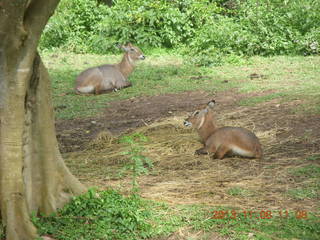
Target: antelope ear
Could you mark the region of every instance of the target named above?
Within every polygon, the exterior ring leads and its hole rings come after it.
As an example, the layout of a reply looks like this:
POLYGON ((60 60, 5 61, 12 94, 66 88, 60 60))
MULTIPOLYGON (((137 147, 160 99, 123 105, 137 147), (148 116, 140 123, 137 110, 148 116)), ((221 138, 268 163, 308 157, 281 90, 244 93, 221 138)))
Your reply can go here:
POLYGON ((119 46, 117 47, 127 52, 130 50, 131 46, 130 42, 129 44, 124 45, 123 43, 122 45, 120 44, 116 45, 119 46))
POLYGON ((210 100, 212 101, 208 102, 207 106, 212 109, 215 105, 216 104, 215 100, 210 100))

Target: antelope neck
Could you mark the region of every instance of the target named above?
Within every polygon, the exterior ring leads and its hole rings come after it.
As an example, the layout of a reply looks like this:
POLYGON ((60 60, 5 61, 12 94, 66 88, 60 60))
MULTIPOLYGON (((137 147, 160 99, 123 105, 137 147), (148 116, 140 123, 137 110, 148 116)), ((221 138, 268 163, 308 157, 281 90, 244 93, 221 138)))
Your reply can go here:
POLYGON ((206 120, 200 129, 198 129, 199 134, 204 142, 206 142, 207 139, 218 129, 213 119, 208 120, 210 121, 206 120))
POLYGON ((133 71, 134 67, 133 61, 128 54, 127 52, 123 57, 120 63, 118 64, 120 72, 122 73, 125 78, 127 78, 130 74, 133 71))

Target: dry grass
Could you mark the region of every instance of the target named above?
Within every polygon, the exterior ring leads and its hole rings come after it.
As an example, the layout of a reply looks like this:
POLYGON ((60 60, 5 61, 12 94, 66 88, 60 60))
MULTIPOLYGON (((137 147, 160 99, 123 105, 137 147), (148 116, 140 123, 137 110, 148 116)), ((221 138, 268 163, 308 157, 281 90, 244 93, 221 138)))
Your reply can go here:
MULTIPOLYGON (((255 132, 264 147, 264 160, 237 158, 228 158, 221 160, 215 160, 208 156, 195 156, 193 152, 201 146, 197 134, 192 129, 186 128, 182 124, 185 114, 166 119, 143 127, 136 130, 148 137, 149 141, 143 144, 145 150, 143 154, 153 160, 154 168, 149 175, 139 176, 139 182, 142 196, 151 199, 177 204, 205 204, 215 206, 224 206, 233 207, 245 210, 268 210, 285 209, 290 210, 303 209, 309 211, 317 211, 317 199, 292 200, 287 194, 288 189, 298 188, 299 184, 289 173, 289 169, 300 166, 306 163, 306 157, 314 153, 308 148, 301 147, 301 136, 290 134, 293 130, 291 125, 281 122, 282 115, 276 116, 275 112, 283 114, 282 110, 274 107, 274 103, 267 103, 256 108, 238 107, 232 110, 219 111, 218 120, 222 125, 239 126, 247 128, 255 132), (293 154, 287 151, 288 146, 295 146, 299 146, 293 154), (239 193, 232 193, 232 189, 241 189, 239 193), (280 137, 284 134, 288 135, 284 137, 280 137)), ((112 187, 120 190, 125 193, 131 189, 131 181, 130 176, 119 178, 117 173, 121 167, 129 161, 122 153, 127 148, 118 142, 118 138, 114 137, 107 133, 101 133, 99 137, 91 144, 85 152, 66 154, 67 162, 78 176, 81 179, 89 185, 97 185, 102 188, 112 187)), ((320 144, 319 139, 311 137, 308 141, 313 141, 319 148, 320 144)))

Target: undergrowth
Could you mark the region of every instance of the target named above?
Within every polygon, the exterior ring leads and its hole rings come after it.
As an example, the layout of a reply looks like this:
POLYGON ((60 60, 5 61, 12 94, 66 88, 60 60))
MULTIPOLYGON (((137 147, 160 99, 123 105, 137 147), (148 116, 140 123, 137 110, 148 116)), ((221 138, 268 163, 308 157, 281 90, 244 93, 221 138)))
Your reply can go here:
MULTIPOLYGON (((239 209, 214 208, 206 206, 196 205, 184 205, 172 206, 162 203, 144 200, 137 195, 133 195, 125 197, 113 190, 103 191, 98 191, 91 189, 85 194, 75 198, 67 205, 55 214, 48 216, 33 216, 33 222, 38 228, 40 234, 50 236, 60 240, 66 240, 81 239, 85 240, 102 239, 109 240, 125 239, 129 240, 148 239, 156 239, 162 235, 163 239, 176 232, 185 234, 197 232, 219 232, 220 235, 226 236, 232 239, 247 239, 251 238, 264 240, 277 238, 282 239, 290 239, 295 238, 312 240, 318 239, 320 232, 320 227, 318 219, 314 214, 301 211, 289 212, 285 210, 269 211, 271 210, 246 211, 239 209)), ((196 239, 206 239, 200 237, 196 239)))
POLYGON ((112 240, 121 239, 126 239, 130 240, 139 239, 144 239, 152 235, 152 225, 147 221, 150 217, 151 212, 145 208, 142 199, 134 195, 129 197, 125 197, 112 190, 100 192, 91 189, 85 194, 75 198, 67 205, 56 213, 49 216, 43 216, 33 217, 33 221, 41 235, 49 235, 57 239, 63 240, 80 239, 86 240, 101 239, 108 239, 112 240))
POLYGON ((147 137, 142 134, 138 133, 132 133, 134 134, 122 136, 119 143, 123 143, 127 145, 127 150, 121 153, 129 158, 129 163, 128 163, 123 167, 122 168, 119 173, 119 176, 123 175, 123 173, 129 170, 131 171, 132 175, 132 192, 136 194, 139 190, 139 185, 137 179, 138 176, 140 175, 149 173, 149 168, 150 170, 153 166, 152 160, 145 156, 141 153, 145 150, 142 144, 148 141, 147 137))
POLYGON ((270 0, 181 0, 170 1, 164 0, 129 0, 120 0, 114 1, 114 5, 110 8, 102 4, 97 5, 96 0, 62 0, 54 15, 50 20, 45 29, 40 44, 41 49, 55 49, 59 48, 69 52, 82 53, 109 54, 116 51, 113 45, 130 41, 137 44, 143 48, 162 48, 173 49, 191 57, 190 62, 205 66, 220 65, 225 62, 225 56, 280 55, 311 55, 320 53, 320 30, 319 26, 320 16, 320 2, 315 0, 292 0, 288 1, 270 0))

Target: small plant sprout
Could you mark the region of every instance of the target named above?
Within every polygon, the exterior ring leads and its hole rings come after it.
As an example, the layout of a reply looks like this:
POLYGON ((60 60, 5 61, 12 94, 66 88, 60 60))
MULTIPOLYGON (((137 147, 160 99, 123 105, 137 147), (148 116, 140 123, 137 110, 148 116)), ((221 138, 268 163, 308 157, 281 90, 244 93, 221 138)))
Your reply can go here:
POLYGON ((137 193, 139 191, 137 179, 138 176, 144 174, 148 174, 149 170, 153 167, 153 164, 150 158, 144 156, 142 153, 144 151, 144 147, 142 145, 143 143, 149 141, 147 137, 140 133, 135 133, 131 135, 123 136, 120 140, 120 142, 128 145, 128 149, 121 154, 128 156, 129 160, 130 160, 129 163, 122 168, 121 172, 128 170, 132 170, 132 191, 133 193, 137 193))

